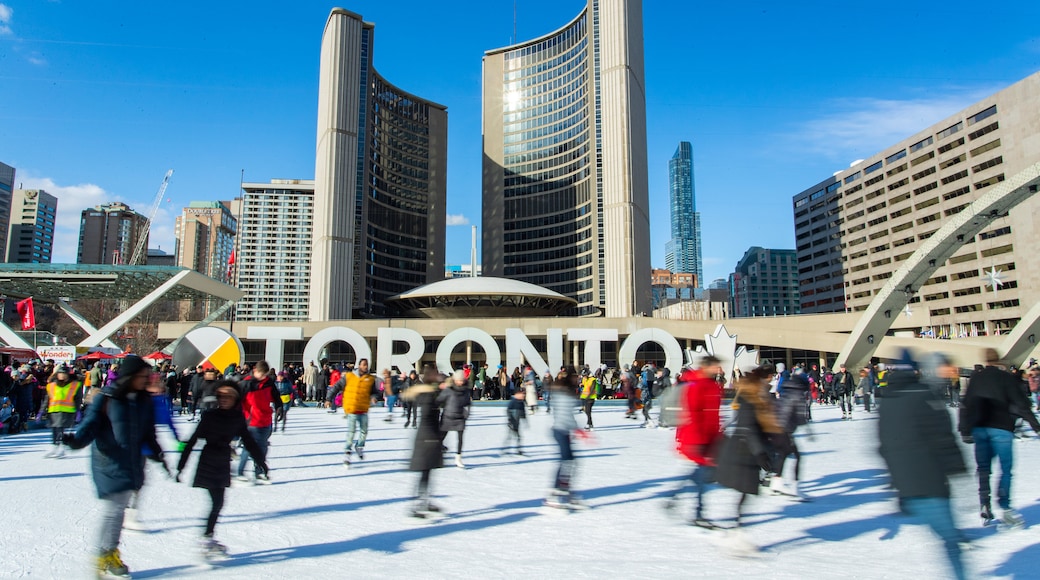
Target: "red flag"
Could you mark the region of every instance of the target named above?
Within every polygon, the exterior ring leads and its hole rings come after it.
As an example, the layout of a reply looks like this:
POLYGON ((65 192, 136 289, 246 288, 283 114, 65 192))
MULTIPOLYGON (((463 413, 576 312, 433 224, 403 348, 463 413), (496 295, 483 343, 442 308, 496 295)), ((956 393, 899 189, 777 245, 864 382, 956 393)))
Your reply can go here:
POLYGON ((235 263, 235 252, 233 248, 228 260, 228 264, 226 276, 228 282, 230 283, 231 279, 232 270, 235 263))
POLYGON ((34 329, 36 325, 33 303, 31 297, 30 297, 16 303, 16 307, 20 317, 23 331, 34 329))

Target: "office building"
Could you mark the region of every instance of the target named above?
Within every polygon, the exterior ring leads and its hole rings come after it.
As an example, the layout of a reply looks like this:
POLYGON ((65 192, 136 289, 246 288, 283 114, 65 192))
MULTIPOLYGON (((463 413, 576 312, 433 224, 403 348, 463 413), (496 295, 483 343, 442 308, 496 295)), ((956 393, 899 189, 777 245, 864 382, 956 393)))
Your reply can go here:
POLYGON ((10 216, 15 180, 15 168, 0 162, 0 259, 6 260, 6 253, 8 246, 8 237, 10 225, 10 216))
MULTIPOLYGON (((204 202, 195 201, 182 210, 182 215, 177 217, 175 223, 176 247, 174 261, 176 265, 194 270, 217 280, 229 282, 227 265, 234 247, 237 225, 237 221, 230 208, 231 202, 208 201, 204 202)), ((153 264, 150 253, 149 264, 153 264)))
MULTIPOLYGON (((803 191, 793 198, 802 306, 804 312, 865 311, 873 297, 897 268, 950 217, 957 214, 995 185, 1040 161, 1040 73, 1035 74, 873 155, 803 191)), ((1040 255, 1040 239, 1036 235, 1040 201, 1035 195, 968 241, 919 288, 911 288, 907 296, 911 309, 927 309, 934 334, 948 337, 1003 333, 1014 327, 1028 308, 1040 301, 1040 273, 1035 273, 1030 257, 1040 255), (986 273, 994 269, 1001 273, 1002 280, 996 289, 987 284, 986 273)))
POLYGON ((649 229, 642 21, 641 1, 636 0, 592 0, 572 21, 555 31, 535 39, 486 52, 483 59, 483 270, 485 275, 511 278, 535 284, 575 299, 578 304, 570 314, 621 317, 649 313, 651 307, 649 229))
POLYGON ((139 238, 144 235, 147 240, 149 227, 148 219, 121 202, 106 203, 82 211, 77 256, 77 264, 110 264, 117 265, 129 263, 138 244, 139 238))
POLYGON ((55 231, 55 221, 58 201, 56 197, 42 190, 30 189, 15 189, 12 195, 7 253, 7 263, 51 263, 55 231))
POLYGON ((147 265, 152 266, 163 266, 170 267, 177 266, 176 258, 176 254, 170 254, 160 248, 149 248, 147 251, 147 265))
MULTIPOLYGON (((463 264, 459 265, 446 265, 444 277, 446 279, 465 278, 474 277, 472 265, 470 264, 463 264)), ((475 277, 481 277, 481 266, 477 264, 475 277)))
POLYGON ((685 272, 672 272, 666 269, 653 269, 651 274, 652 308, 656 310, 674 302, 695 300, 694 291, 697 287, 697 282, 694 274, 685 272))
POLYGON ((353 13, 336 7, 329 16, 323 35, 320 66, 314 204, 314 230, 309 317, 316 321, 387 315, 383 302, 386 298, 443 278, 446 223, 447 108, 402 90, 383 78, 374 68, 374 26, 353 13))
MULTIPOLYGON (((311 284, 316 269, 312 262, 312 234, 314 215, 314 180, 272 179, 270 183, 242 183, 242 198, 230 204, 231 213, 239 215, 235 263, 231 269, 232 283, 247 294, 236 306, 235 320, 274 322, 308 320, 308 306, 311 284)), ((222 268, 228 269, 226 257, 222 268)))
POLYGON ((689 142, 681 141, 669 163, 669 190, 671 237, 666 246, 666 268, 674 272, 690 272, 695 274, 698 288, 702 288, 703 277, 700 221, 700 215, 696 208, 692 146, 689 142))
POLYGON ((748 249, 739 261, 730 277, 731 297, 730 314, 734 317, 775 316, 799 314, 801 310, 798 288, 798 276, 797 259, 795 250, 776 249, 765 249, 756 246, 748 249))

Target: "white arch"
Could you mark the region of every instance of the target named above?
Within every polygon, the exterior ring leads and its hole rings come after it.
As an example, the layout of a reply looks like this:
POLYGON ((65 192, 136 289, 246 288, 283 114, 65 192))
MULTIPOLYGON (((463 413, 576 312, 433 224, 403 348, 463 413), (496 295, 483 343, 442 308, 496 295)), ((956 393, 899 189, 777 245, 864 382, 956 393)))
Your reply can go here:
POLYGON ((654 342, 661 346, 665 353, 665 367, 671 370, 674 376, 680 371, 683 361, 683 350, 678 341, 669 332, 656 328, 644 328, 631 333, 623 342, 619 351, 619 364, 625 364, 635 359, 639 347, 648 342, 654 342))
POLYGON ((495 339, 489 334, 481 329, 470 327, 464 327, 449 332, 439 343, 436 354, 436 361, 439 372, 450 375, 453 371, 451 363, 451 354, 455 347, 462 342, 471 341, 480 345, 486 353, 486 361, 490 369, 496 369, 501 363, 501 351, 495 339))
POLYGON ((357 361, 364 358, 371 362, 371 349, 366 339, 356 331, 342 326, 335 326, 318 331, 308 342, 304 350, 303 361, 317 361, 321 350, 331 343, 337 341, 342 341, 351 346, 355 353, 357 361))

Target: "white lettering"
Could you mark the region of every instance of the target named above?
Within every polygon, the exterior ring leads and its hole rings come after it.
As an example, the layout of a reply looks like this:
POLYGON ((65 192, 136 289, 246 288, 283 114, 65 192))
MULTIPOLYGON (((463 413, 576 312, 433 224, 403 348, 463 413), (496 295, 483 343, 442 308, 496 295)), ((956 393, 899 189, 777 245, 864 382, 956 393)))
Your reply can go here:
MULTIPOLYGON (((588 365, 590 369, 594 370, 600 366, 601 362, 601 342, 618 342, 618 331, 615 329, 593 329, 569 328, 567 331, 568 339, 576 342, 585 341, 584 364, 588 365)), ((580 361, 575 361, 575 366, 580 366, 580 361)))
POLYGON ((346 342, 354 351, 357 361, 363 358, 371 360, 371 349, 366 339, 354 330, 344 327, 336 327, 324 328, 317 332, 308 342, 304 351, 304 360, 320 360, 320 352, 329 344, 336 341, 346 342))
POLYGON ((547 328, 547 348, 549 361, 548 365, 521 328, 507 328, 505 337, 506 347, 506 367, 510 369, 521 367, 525 361, 532 366, 532 369, 540 375, 549 370, 554 375, 563 363, 563 340, 562 329, 547 328))
POLYGON ((377 358, 378 364, 375 368, 380 372, 384 369, 392 369, 395 365, 400 372, 406 375, 415 369, 414 365, 421 360, 424 353, 425 345, 423 336, 414 330, 405 328, 378 328, 377 333, 377 358), (393 355, 393 347, 396 342, 403 342, 408 344, 408 351, 403 354, 393 355))
POLYGON ((454 370, 451 363, 451 355, 454 349, 458 344, 468 341, 474 342, 481 346, 485 352, 487 365, 494 370, 501 362, 501 352, 495 339, 485 331, 471 327, 464 327, 449 332, 438 345, 436 353, 436 362, 439 372, 450 375, 454 370))
POLYGON ((673 375, 679 373, 683 360, 683 351, 678 341, 669 333, 663 330, 655 328, 644 328, 631 333, 622 344, 619 353, 619 365, 628 364, 634 360, 639 347, 648 342, 653 342, 661 346, 665 353, 665 361, 664 366, 672 371, 673 375))
POLYGON ((299 327, 275 327, 249 326, 247 332, 247 339, 261 339, 266 340, 265 351, 265 358, 272 369, 280 370, 283 364, 284 344, 285 340, 303 340, 303 329, 299 327))

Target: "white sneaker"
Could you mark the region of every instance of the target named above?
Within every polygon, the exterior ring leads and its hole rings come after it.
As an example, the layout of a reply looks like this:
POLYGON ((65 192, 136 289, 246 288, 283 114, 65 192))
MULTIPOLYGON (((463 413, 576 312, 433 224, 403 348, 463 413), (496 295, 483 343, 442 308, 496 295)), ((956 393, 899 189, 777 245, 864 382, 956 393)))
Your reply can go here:
POLYGON ((759 554, 759 547, 753 543, 746 532, 739 528, 735 528, 726 531, 720 542, 721 544, 731 555, 739 557, 749 557, 759 554))
POLYGON ((50 451, 45 455, 45 458, 55 458, 60 456, 59 454, 61 451, 61 445, 54 445, 50 451))
POLYGON ((465 468, 465 466, 462 460, 462 458, 461 454, 456 454, 455 459, 455 463, 456 467, 463 469, 465 468))
POLYGON ((143 531, 145 528, 139 520, 138 517, 138 510, 133 508, 126 508, 125 513, 123 527, 125 529, 133 531, 143 531))

